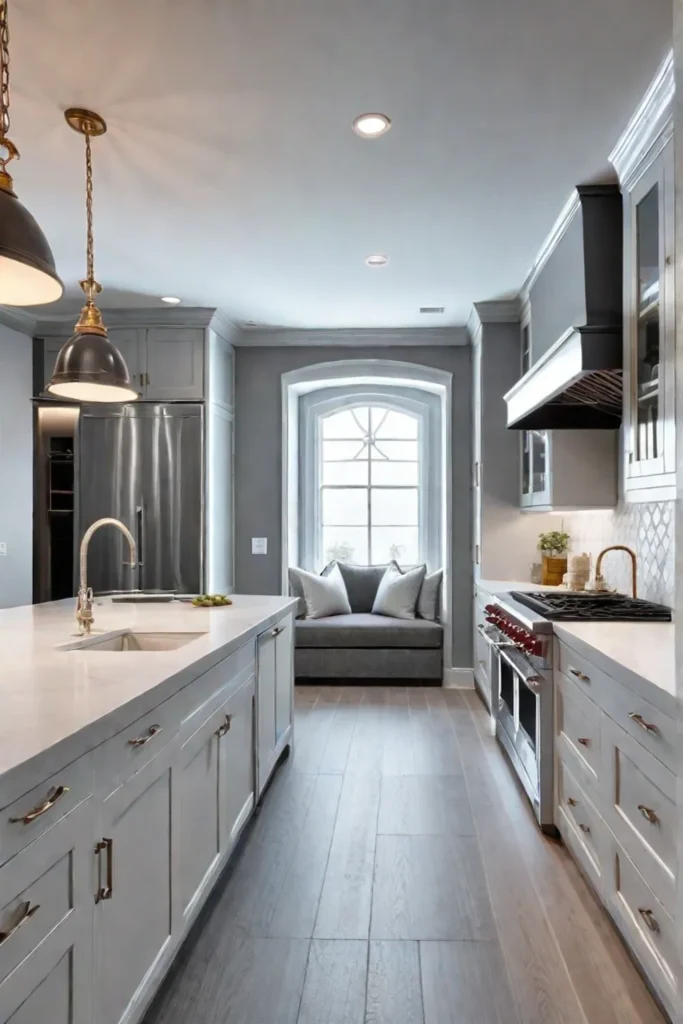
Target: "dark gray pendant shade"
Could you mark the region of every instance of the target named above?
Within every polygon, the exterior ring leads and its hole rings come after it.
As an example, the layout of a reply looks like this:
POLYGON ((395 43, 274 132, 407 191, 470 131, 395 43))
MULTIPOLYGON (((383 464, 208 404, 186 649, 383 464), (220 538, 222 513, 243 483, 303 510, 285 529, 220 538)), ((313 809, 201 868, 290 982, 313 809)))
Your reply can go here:
POLYGON ((58 354, 51 380, 47 386, 47 391, 57 396, 84 402, 123 402, 136 400, 139 396, 132 385, 126 364, 120 352, 104 334, 77 330, 75 334, 65 343, 58 354))
POLYGON ((56 271, 54 258, 47 240, 35 219, 11 191, 0 187, 0 305, 34 305, 52 302, 60 298, 63 292, 63 285, 56 271))

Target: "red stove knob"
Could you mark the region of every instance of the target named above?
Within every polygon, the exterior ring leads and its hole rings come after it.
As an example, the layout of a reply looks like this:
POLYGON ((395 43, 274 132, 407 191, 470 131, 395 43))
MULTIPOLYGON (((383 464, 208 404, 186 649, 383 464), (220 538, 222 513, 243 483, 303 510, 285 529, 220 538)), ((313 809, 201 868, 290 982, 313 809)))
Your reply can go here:
POLYGON ((486 613, 492 614, 497 613, 499 608, 495 605, 490 603, 486 605, 484 609, 486 613))

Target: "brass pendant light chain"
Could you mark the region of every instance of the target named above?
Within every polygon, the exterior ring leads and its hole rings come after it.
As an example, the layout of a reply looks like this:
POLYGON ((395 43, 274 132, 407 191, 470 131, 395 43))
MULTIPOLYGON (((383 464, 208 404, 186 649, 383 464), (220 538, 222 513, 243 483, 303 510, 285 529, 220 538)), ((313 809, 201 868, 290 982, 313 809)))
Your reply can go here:
POLYGON ((93 229, 93 186, 91 140, 90 134, 85 134, 86 165, 86 211, 87 233, 86 251, 87 255, 87 275, 86 282, 87 288, 83 288, 91 301, 94 292, 99 290, 94 275, 94 252, 93 229))
POLYGON ((5 151, 0 154, 0 188, 12 192, 13 185, 11 177, 5 166, 11 160, 19 157, 18 149, 8 137, 10 126, 9 106, 10 102, 10 79, 9 34, 7 0, 0 0, 0 150, 5 151))

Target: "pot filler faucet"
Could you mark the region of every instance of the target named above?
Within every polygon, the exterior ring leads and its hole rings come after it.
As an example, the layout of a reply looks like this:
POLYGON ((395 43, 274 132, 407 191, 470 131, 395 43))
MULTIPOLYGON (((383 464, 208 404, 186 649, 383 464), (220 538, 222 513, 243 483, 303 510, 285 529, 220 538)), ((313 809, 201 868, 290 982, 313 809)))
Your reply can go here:
POLYGON ((102 526, 109 525, 117 527, 123 534, 128 541, 130 550, 130 562, 122 563, 135 569, 136 563, 136 546, 135 541, 130 531, 123 523, 116 519, 107 517, 95 521, 85 532, 80 545, 80 583, 77 600, 76 611, 76 617, 80 632, 86 634, 90 634, 94 618, 92 610, 93 604, 93 589, 87 586, 87 558, 89 542, 96 531, 102 526))

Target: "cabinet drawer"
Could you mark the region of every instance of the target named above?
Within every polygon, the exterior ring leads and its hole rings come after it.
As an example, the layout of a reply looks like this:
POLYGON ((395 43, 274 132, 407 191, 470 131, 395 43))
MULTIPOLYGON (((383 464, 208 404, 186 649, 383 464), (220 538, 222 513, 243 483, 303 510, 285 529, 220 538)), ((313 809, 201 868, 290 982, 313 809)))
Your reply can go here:
POLYGON ((675 1002, 677 968, 676 935, 674 922, 631 861, 617 843, 613 841, 613 876, 608 904, 627 941, 656 990, 670 1009, 675 1002))
POLYGON ((647 701, 639 697, 627 688, 617 683, 604 693, 603 709, 609 716, 613 720, 672 771, 676 772, 676 748, 677 726, 676 721, 660 711, 647 701))
POLYGON ((558 760, 556 823, 567 846, 599 894, 603 893, 604 862, 608 831, 596 808, 562 761, 558 760))
POLYGON ((601 769, 601 760, 600 711, 592 701, 585 697, 575 684, 565 677, 557 675, 556 695, 557 699, 556 722, 558 742, 561 752, 565 745, 571 754, 579 763, 593 785, 597 785, 601 769))
POLYGON ((202 720, 206 718, 214 706, 221 704, 225 698, 223 691, 230 684, 238 686, 242 679, 246 680, 255 672, 256 658, 256 640, 252 640, 221 661, 180 691, 178 696, 182 703, 181 717, 183 724, 183 737, 189 736, 199 727, 200 721, 189 721, 199 714, 202 720))
POLYGON ((667 906, 672 906, 675 899, 676 841, 676 780, 674 775, 627 733, 603 714, 605 811, 608 823, 615 835, 658 898, 667 906))
POLYGON ((82 878, 76 878, 76 872, 83 872, 85 860, 90 852, 90 832, 92 827, 93 803, 91 798, 74 808, 0 869, 0 984, 59 926, 78 910, 76 902, 82 878))
POLYGON ((63 769, 0 811, 0 864, 4 863, 36 839, 62 817, 93 793, 93 756, 90 752, 63 769))
POLYGON ((95 752, 95 765, 97 793, 105 798, 142 767, 166 745, 179 730, 182 708, 177 694, 102 744, 95 752))
POLYGON ((558 667, 560 671, 580 688, 583 694, 602 707, 604 703, 604 695, 615 685, 616 681, 590 663, 587 659, 575 652, 562 641, 558 641, 558 667))

